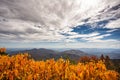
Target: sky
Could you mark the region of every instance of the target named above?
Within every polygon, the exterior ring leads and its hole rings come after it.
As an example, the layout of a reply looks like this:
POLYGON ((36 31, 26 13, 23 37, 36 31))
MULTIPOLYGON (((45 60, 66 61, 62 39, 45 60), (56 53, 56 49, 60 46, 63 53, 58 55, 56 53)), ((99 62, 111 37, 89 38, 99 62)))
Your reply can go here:
POLYGON ((116 48, 120 49, 120 0, 0 0, 0 47, 13 48, 116 48))

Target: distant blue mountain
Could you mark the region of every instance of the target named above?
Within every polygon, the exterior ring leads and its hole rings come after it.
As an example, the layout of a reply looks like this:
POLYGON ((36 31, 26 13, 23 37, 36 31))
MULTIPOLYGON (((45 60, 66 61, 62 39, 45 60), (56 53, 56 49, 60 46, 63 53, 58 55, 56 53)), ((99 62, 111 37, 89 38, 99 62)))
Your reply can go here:
POLYGON ((74 49, 66 48, 63 49, 63 48, 46 49, 42 48, 38 49, 34 48, 33 49, 29 48, 9 48, 11 49, 7 49, 7 53, 11 54, 10 55, 18 53, 22 52, 20 53, 26 52, 30 53, 32 56, 36 57, 41 56, 41 58, 46 56, 47 56, 47 58, 51 57, 50 58, 58 57, 66 55, 69 56, 69 55, 73 56, 73 55, 78 57, 86 55, 90 56, 88 55, 93 55, 100 56, 102 54, 110 56, 111 59, 120 59, 120 49, 105 49, 91 48, 78 48, 74 49), (44 56, 43 55, 44 53, 44 56))

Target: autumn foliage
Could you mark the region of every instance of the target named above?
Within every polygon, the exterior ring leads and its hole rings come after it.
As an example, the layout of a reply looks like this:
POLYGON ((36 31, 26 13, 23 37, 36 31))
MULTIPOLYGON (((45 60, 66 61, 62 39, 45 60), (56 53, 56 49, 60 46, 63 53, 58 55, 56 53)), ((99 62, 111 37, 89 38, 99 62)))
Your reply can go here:
POLYGON ((50 59, 45 61, 36 61, 32 59, 28 58, 31 57, 27 54, 17 54, 19 55, 11 56, 11 57, 7 55, 0 56, 0 80, 116 80, 119 78, 116 76, 120 75, 118 73, 112 70, 107 70, 105 65, 102 61, 98 61, 97 63, 93 61, 86 63, 88 64, 81 63, 75 64, 71 64, 69 60, 65 60, 61 58, 56 61, 54 59, 50 59))
POLYGON ((0 52, 6 52, 6 48, 0 48, 0 52))
POLYGON ((80 56, 79 62, 83 62, 84 63, 93 61, 97 62, 101 60, 102 59, 97 58, 99 57, 93 56, 82 56, 81 58, 80 56))
POLYGON ((0 48, 0 55, 7 55, 6 52, 6 48, 0 48))

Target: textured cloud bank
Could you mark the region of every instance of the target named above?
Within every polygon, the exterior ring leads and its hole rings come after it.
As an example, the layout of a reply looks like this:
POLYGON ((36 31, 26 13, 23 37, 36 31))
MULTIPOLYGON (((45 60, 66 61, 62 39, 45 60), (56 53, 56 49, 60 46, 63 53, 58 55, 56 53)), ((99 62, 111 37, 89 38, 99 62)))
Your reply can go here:
MULTIPOLYGON (((107 36, 101 35, 98 33, 94 32, 89 34, 79 34, 75 32, 72 32, 73 28, 79 25, 87 24, 91 25, 91 28, 98 27, 108 28, 113 29, 120 28, 120 14, 119 16, 120 11, 119 6, 120 8, 120 0, 0 0, 0 40, 1 42, 8 41, 19 41, 28 42, 28 41, 32 42, 36 41, 41 42, 75 42, 77 41, 76 38, 80 38, 84 40, 89 41, 93 40, 98 42, 99 41, 103 42, 101 40, 101 39, 107 36), (101 21, 105 21, 106 20, 109 22, 105 24, 107 25, 102 25, 100 26, 95 23, 97 23, 101 21)), ((108 34, 105 35, 109 36, 108 34)))

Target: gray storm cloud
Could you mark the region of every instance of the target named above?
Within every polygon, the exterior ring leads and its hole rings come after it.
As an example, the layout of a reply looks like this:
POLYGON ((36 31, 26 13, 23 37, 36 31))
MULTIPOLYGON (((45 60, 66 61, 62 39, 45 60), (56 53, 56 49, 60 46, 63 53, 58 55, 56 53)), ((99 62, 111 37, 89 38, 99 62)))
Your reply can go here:
MULTIPOLYGON (((15 40, 20 39, 29 40, 48 41, 65 41, 63 40, 67 38, 62 34, 69 34, 72 36, 73 36, 80 35, 74 32, 71 32, 73 27, 87 23, 93 23, 102 20, 110 19, 114 17, 115 18, 117 18, 119 13, 117 13, 119 9, 117 9, 113 10, 112 8, 117 5, 119 6, 119 0, 0 0, 0 30, 1 38, 10 34, 16 35, 18 37, 12 38, 15 40), (86 18, 87 19, 89 18, 88 22, 85 22, 86 18), (103 15, 104 13, 104 17, 103 15)), ((110 24, 107 28, 111 27, 110 24)))

